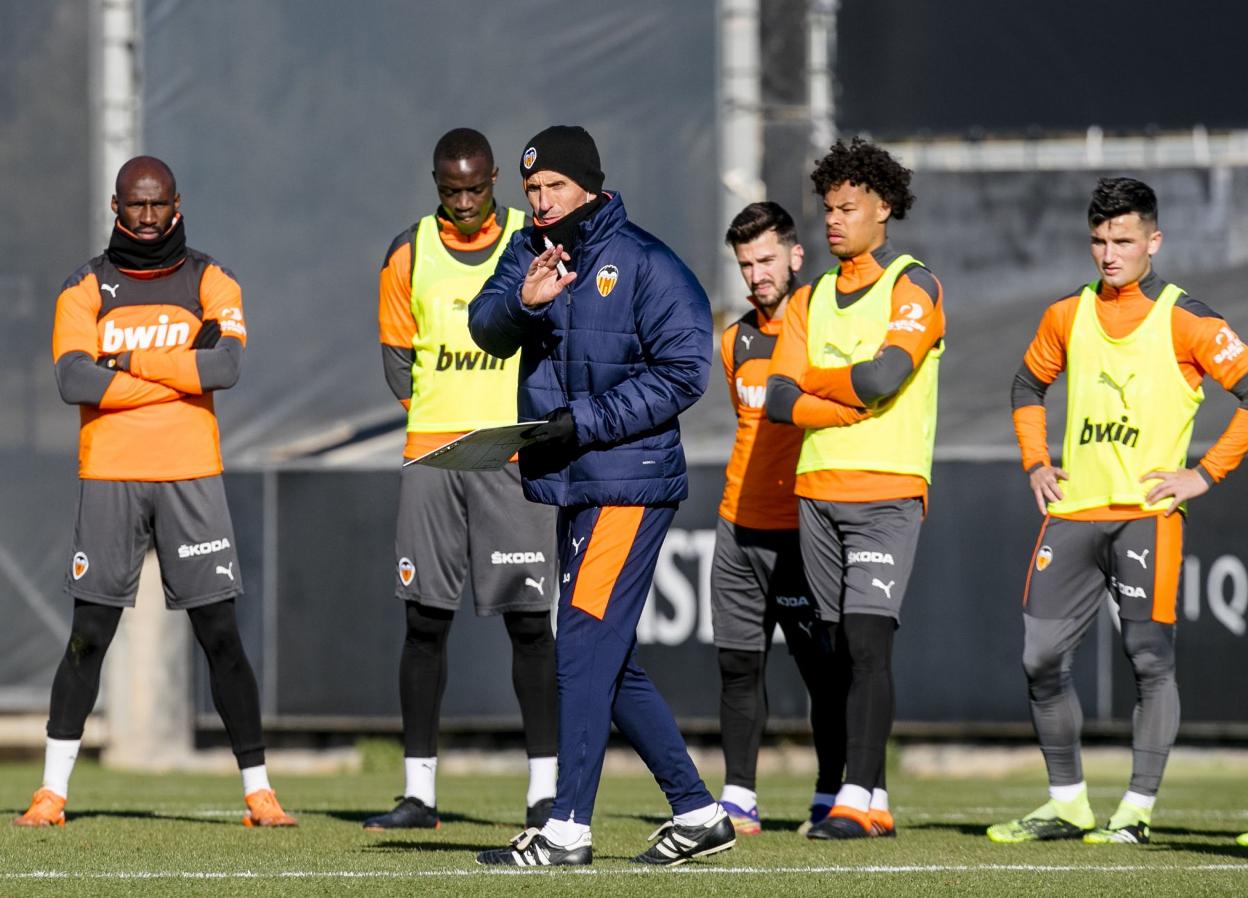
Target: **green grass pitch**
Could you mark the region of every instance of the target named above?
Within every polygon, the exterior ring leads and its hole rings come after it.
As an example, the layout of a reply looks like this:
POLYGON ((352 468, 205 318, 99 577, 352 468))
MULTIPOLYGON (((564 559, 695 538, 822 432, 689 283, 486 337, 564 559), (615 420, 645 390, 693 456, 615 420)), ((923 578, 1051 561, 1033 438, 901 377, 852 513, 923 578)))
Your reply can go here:
MULTIPOLYGON (((236 776, 118 774, 84 762, 75 773, 67 827, 50 832, 0 827, 0 896, 233 895, 681 896, 914 896, 1169 896, 1248 895, 1248 850, 1234 845, 1234 835, 1248 829, 1248 786, 1241 774, 1198 763, 1173 764, 1156 813, 1152 845, 1096 847, 1073 843, 996 846, 983 837, 985 825, 1027 812, 1044 798, 1044 778, 1037 772, 995 779, 921 779, 894 773, 889 784, 899 825, 899 838, 845 843, 812 843, 795 834, 810 794, 806 777, 770 776, 760 780, 765 832, 739 841, 734 851, 673 870, 646 870, 626 863, 665 814, 658 788, 644 776, 606 775, 594 819, 595 864, 588 870, 501 872, 475 866, 474 852, 503 844, 520 828, 524 783, 520 776, 439 776, 440 830, 369 835, 359 827, 363 816, 390 807, 399 776, 396 756, 395 771, 332 776, 274 776, 283 803, 302 820, 297 830, 253 831, 239 825, 242 805, 236 776)), ((10 817, 20 812, 40 777, 37 763, 0 765, 0 808, 10 817)), ((1114 770, 1090 771, 1094 807, 1103 820, 1118 801, 1129 760, 1126 752, 1114 770)))

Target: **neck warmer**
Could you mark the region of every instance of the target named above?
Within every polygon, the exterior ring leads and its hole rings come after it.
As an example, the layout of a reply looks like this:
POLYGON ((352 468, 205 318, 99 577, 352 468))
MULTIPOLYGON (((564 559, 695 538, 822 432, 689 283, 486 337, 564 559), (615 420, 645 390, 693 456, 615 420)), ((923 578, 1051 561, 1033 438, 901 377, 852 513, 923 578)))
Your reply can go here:
POLYGON ((140 240, 117 220, 107 250, 108 259, 119 269, 140 270, 158 270, 172 267, 182 262, 186 256, 186 236, 182 217, 179 213, 166 233, 154 240, 140 240))
POLYGON ((595 199, 582 205, 552 224, 544 226, 535 223, 531 239, 531 247, 538 255, 546 250, 544 238, 548 237, 553 245, 562 244, 565 251, 571 254, 576 247, 578 224, 587 220, 607 204, 609 198, 604 194, 599 194, 595 199))

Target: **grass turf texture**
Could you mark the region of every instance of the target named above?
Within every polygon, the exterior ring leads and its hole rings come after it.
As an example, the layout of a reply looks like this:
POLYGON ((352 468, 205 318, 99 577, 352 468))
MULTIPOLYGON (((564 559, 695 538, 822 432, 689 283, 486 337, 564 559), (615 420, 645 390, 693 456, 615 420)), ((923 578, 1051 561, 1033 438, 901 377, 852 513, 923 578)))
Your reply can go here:
MULTIPOLYGON (((1152 845, 1095 847, 1071 842, 998 847, 983 835, 986 825, 1027 812, 1045 798, 1043 776, 1034 773, 998 779, 925 780, 894 773, 890 780, 899 838, 837 843, 807 841, 793 832, 804 817, 811 787, 805 777, 773 776, 760 780, 764 833, 740 840, 733 851, 673 870, 645 870, 627 862, 666 813, 661 793, 646 776, 605 776, 594 819, 595 864, 587 870, 498 872, 474 865, 476 850, 502 845, 521 828, 524 782, 521 776, 439 775, 440 830, 373 834, 362 832, 362 818, 390 806, 399 776, 397 754, 391 771, 327 777, 275 776, 282 803, 300 818, 300 829, 281 831, 247 830, 239 822, 243 808, 236 776, 118 774, 84 762, 75 773, 66 828, 49 831, 0 827, 0 895, 412 895, 509 896, 737 895, 970 896, 1191 896, 1248 894, 1248 849, 1235 846, 1234 835, 1248 829, 1248 786, 1239 775, 1205 765, 1172 766, 1156 813, 1152 845)), ((22 811, 40 776, 38 764, 0 764, 0 806, 9 818, 22 811)), ((1102 822, 1117 804, 1125 772, 1090 772, 1093 803, 1102 822)))

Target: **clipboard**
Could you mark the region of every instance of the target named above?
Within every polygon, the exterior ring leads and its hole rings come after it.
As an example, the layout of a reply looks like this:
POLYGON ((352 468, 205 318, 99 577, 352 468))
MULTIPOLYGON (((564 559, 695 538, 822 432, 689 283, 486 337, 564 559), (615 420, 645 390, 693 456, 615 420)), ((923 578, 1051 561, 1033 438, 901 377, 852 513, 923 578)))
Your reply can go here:
POLYGON ((475 430, 419 457, 403 462, 402 467, 417 464, 449 470, 470 471, 497 470, 506 465, 519 449, 536 442, 530 434, 545 422, 539 421, 531 421, 475 430))

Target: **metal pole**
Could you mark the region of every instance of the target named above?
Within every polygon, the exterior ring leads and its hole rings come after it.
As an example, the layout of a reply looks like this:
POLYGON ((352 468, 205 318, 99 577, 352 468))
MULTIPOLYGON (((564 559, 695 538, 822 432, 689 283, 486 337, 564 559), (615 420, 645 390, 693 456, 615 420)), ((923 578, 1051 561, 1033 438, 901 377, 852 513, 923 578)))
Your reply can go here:
POLYGON ((807 31, 808 39, 807 94, 811 127, 810 136, 812 149, 819 157, 825 153, 837 135, 835 116, 835 76, 838 0, 810 0, 807 10, 807 31))
MULTIPOLYGON (((760 70, 759 0, 719 0, 720 40, 719 45, 720 175, 720 232, 726 231, 731 220, 744 205, 765 198, 765 186, 761 180, 763 148, 760 70)), ((714 305, 719 312, 747 308, 735 259, 724 249, 714 305)))
POLYGON ((101 246, 107 241, 113 221, 110 203, 116 173, 124 162, 138 154, 141 142, 140 125, 140 56, 139 21, 141 0, 89 0, 88 12, 93 39, 89 42, 88 82, 91 183, 90 246, 101 246))

